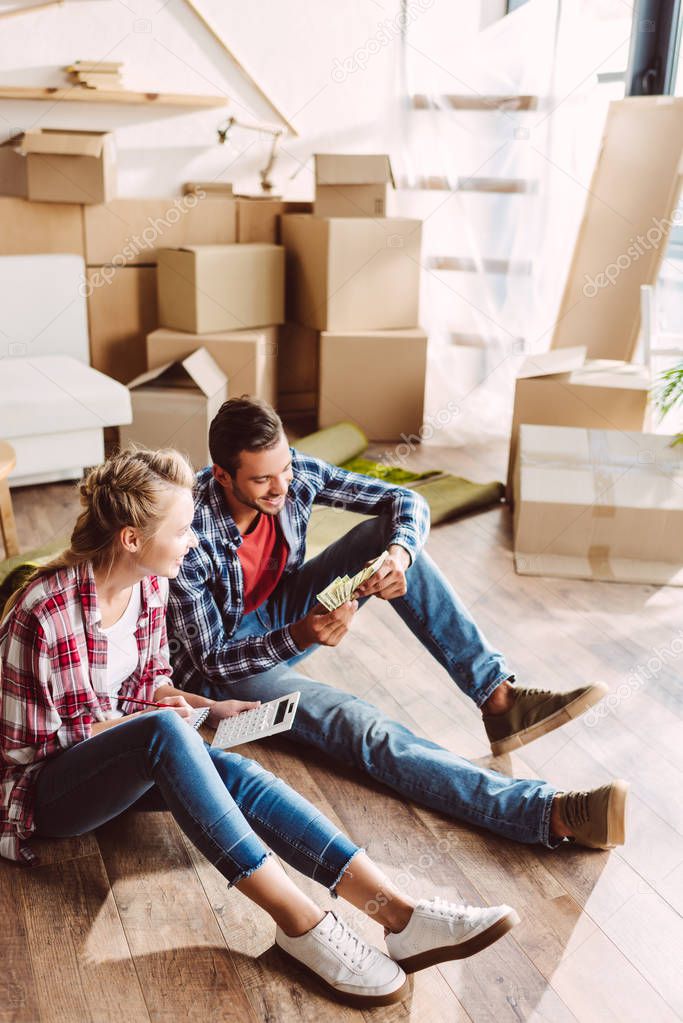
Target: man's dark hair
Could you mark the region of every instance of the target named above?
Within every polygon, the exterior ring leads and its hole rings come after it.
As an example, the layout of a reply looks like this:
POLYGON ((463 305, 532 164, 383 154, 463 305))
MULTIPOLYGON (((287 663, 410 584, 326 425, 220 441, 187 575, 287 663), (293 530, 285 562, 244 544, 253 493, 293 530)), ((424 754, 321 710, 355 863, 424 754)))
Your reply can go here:
POLYGON ((212 460, 234 477, 239 466, 241 452, 247 451, 251 452, 270 449, 278 443, 283 433, 283 427, 280 418, 272 407, 264 400, 246 395, 236 398, 232 398, 223 403, 210 425, 209 434, 209 448, 212 460))

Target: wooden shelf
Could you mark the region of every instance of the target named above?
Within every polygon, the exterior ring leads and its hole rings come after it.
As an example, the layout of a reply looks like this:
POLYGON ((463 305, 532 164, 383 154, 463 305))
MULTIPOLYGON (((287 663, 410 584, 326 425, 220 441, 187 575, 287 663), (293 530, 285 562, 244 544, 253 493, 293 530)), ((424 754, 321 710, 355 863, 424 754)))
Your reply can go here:
POLYGON ((18 100, 49 101, 130 105, 148 105, 182 107, 209 108, 228 106, 229 100, 225 96, 164 93, 90 89, 74 86, 36 87, 0 85, 0 100, 18 100))

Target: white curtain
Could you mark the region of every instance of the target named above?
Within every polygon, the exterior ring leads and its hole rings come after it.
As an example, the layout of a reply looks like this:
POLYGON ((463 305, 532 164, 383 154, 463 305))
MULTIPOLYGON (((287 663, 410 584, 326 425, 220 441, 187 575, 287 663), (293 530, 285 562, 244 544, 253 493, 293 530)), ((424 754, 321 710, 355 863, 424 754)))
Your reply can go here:
POLYGON ((424 442, 458 445, 509 434, 515 375, 523 356, 548 349, 609 101, 623 95, 623 84, 608 73, 626 66, 631 13, 627 5, 614 0, 564 3, 559 0, 534 0, 481 33, 459 51, 456 31, 435 43, 434 18, 429 25, 427 0, 406 0, 403 46, 397 48, 397 114, 391 125, 390 148, 401 187, 397 196, 398 214, 423 218, 423 261, 422 318, 430 339, 424 442), (536 109, 464 110, 450 107, 447 94, 538 96, 536 109), (508 187, 526 190, 501 193, 470 190, 479 179, 506 179, 508 187), (413 190, 428 179, 447 182, 451 190, 413 190), (427 109, 415 110, 411 97, 420 94, 427 109), (442 270, 434 266, 437 258, 450 260, 442 270))

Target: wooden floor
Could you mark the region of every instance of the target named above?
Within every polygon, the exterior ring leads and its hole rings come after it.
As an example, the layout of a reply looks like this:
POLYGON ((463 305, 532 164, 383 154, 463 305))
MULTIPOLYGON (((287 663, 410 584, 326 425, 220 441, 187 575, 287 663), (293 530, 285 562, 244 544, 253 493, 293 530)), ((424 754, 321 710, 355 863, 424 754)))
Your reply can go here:
MULTIPOLYGON (((32 871, 4 862, 0 866, 0 1020, 33 1023, 224 1021, 283 1023, 355 1020, 496 1023, 522 1020, 671 1023, 683 1017, 683 630, 680 589, 518 577, 512 567, 509 514, 502 508, 434 529, 428 547, 493 642, 505 651, 520 680, 556 690, 602 677, 615 693, 609 712, 597 721, 585 717, 525 748, 523 755, 491 761, 478 713, 383 603, 371 601, 340 648, 318 652, 305 664, 307 672, 372 700, 406 724, 448 747, 505 772, 545 778, 559 787, 588 787, 619 775, 632 781, 628 843, 610 854, 568 847, 555 851, 512 844, 418 808, 316 756, 304 756, 279 738, 247 750, 313 800, 410 891, 484 903, 506 901, 517 908, 523 921, 510 935, 472 959, 419 973, 402 1005, 362 1013, 332 1004, 309 978, 284 961, 273 946, 274 926, 193 850, 167 813, 130 812, 90 836, 43 846, 43 865, 32 871)), ((76 505, 70 485, 14 491, 20 539, 25 548, 67 531, 76 505)), ((505 461, 502 446, 464 451, 428 448, 414 458, 415 465, 440 465, 481 480, 500 477, 505 461)), ((335 905, 370 938, 381 943, 380 929, 340 901, 335 905)), ((323 890, 315 889, 324 906, 332 903, 323 890)))

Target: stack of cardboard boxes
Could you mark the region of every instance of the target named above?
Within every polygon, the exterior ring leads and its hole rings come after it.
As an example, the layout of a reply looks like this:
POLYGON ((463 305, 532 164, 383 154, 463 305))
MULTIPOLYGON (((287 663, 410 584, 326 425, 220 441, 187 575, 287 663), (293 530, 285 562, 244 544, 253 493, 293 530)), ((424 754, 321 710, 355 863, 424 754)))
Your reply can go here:
POLYGON ((320 155, 316 157, 316 195, 313 215, 292 214, 282 217, 282 237, 287 259, 287 325, 282 333, 279 357, 279 401, 282 411, 308 411, 316 407, 321 428, 345 419, 359 424, 370 439, 387 440, 420 431, 423 415, 427 338, 419 323, 421 222, 417 220, 386 216, 387 192, 393 181, 387 156, 340 156, 320 155))
POLYGON ((514 504, 515 565, 519 573, 683 585, 683 549, 681 545, 681 495, 683 488, 683 446, 672 446, 672 438, 648 434, 648 391, 651 386, 649 368, 624 361, 634 358, 640 322, 640 286, 655 283, 671 226, 680 221, 677 212, 683 162, 683 98, 654 96, 630 98, 611 103, 549 352, 526 361, 517 383, 507 491, 514 504))
MULTIPOLYGON (((249 392, 276 403, 277 326, 284 320, 284 255, 280 242, 280 218, 284 211, 311 211, 311 204, 221 196, 196 190, 176 199, 116 199, 116 166, 112 137, 106 132, 36 131, 15 137, 0 148, 0 169, 5 197, 0 198, 1 249, 3 254, 74 253, 84 258, 85 271, 81 289, 87 301, 92 366, 131 387, 134 409, 140 408, 132 427, 122 432, 122 439, 157 445, 163 441, 150 426, 149 407, 156 402, 163 422, 186 405, 193 390, 195 404, 213 408, 212 399, 223 388, 224 396, 249 392), (203 347, 204 355, 194 361, 187 358, 203 347)), ((179 432, 177 421, 166 441, 198 454, 196 439, 200 416, 185 417, 187 429, 179 432)))

